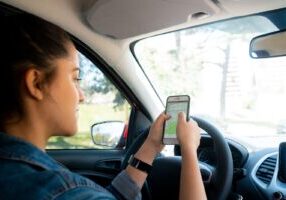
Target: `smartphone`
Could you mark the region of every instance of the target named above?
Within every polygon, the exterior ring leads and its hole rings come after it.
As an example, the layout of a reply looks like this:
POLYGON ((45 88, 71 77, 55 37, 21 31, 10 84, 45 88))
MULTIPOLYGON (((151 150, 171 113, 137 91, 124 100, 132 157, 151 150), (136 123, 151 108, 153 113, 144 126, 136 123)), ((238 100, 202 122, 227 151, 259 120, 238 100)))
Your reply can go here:
POLYGON ((167 98, 166 107, 165 113, 171 116, 171 118, 165 122, 164 126, 163 139, 163 144, 169 144, 171 145, 178 144, 178 141, 176 135, 176 129, 177 125, 178 115, 180 112, 184 112, 186 115, 186 120, 188 120, 189 112, 190 97, 187 95, 179 95, 177 96, 170 96, 167 98))

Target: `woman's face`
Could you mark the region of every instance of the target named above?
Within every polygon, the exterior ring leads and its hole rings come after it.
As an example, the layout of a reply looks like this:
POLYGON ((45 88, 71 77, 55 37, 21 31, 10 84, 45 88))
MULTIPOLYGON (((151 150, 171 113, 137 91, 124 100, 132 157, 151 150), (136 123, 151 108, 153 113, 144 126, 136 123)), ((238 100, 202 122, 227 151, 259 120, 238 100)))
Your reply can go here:
POLYGON ((82 91, 79 87, 79 65, 77 51, 73 45, 70 44, 67 46, 69 54, 67 57, 55 60, 54 64, 56 67, 56 71, 54 76, 52 80, 48 85, 47 99, 45 104, 45 111, 47 115, 48 124, 52 135, 60 135, 69 136, 74 135, 77 131, 77 118, 79 107, 79 103, 83 101, 84 97, 82 91))

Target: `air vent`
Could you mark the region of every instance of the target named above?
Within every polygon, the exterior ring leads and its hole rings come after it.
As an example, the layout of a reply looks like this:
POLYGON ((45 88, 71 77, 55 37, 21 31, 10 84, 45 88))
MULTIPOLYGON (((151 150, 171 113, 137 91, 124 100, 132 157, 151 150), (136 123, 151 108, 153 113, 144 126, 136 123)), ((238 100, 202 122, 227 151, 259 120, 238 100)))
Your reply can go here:
POLYGON ((270 183, 273 176, 276 165, 277 157, 276 155, 274 156, 268 157, 267 159, 263 161, 263 162, 259 167, 256 173, 257 178, 267 184, 269 184, 270 183))

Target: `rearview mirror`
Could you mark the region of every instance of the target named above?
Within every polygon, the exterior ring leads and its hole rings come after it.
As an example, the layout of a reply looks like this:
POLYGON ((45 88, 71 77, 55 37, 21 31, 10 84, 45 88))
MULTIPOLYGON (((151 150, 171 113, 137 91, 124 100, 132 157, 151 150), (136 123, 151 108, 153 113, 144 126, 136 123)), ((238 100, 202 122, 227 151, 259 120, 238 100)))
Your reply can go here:
POLYGON ((91 126, 91 136, 93 141, 95 145, 99 146, 99 148, 120 148, 125 146, 126 134, 124 134, 124 133, 127 128, 126 124, 124 122, 120 121, 107 121, 103 122, 97 123, 91 126))
POLYGON ((252 58, 268 58, 272 57, 285 56, 286 54, 286 30, 282 30, 284 31, 279 31, 270 33, 253 38, 250 44, 250 49, 249 53, 252 58))

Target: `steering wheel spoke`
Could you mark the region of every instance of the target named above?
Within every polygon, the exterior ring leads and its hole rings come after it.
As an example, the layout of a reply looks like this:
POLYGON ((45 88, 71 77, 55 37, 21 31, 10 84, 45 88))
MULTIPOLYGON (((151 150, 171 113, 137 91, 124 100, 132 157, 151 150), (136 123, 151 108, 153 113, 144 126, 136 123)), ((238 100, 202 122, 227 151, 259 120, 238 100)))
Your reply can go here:
POLYGON ((215 172, 215 168, 212 166, 208 164, 203 162, 199 162, 199 165, 202 178, 204 185, 207 186, 211 184, 213 177, 215 173, 213 172, 215 172))

